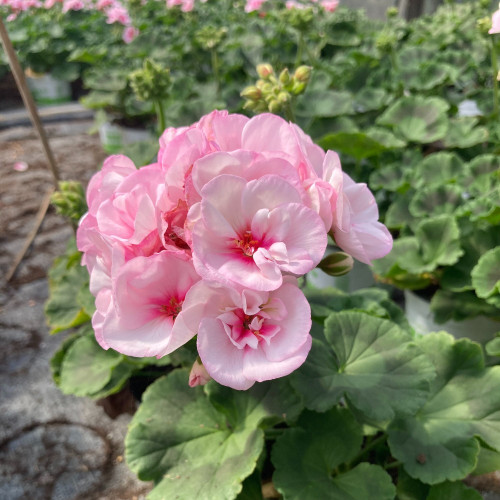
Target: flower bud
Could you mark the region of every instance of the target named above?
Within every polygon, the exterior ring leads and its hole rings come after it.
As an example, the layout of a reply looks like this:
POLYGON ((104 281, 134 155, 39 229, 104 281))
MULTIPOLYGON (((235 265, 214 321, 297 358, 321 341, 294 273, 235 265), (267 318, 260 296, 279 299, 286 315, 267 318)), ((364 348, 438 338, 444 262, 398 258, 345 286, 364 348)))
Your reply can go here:
POLYGON ((386 11, 386 16, 388 19, 392 19, 397 17, 399 12, 397 7, 389 7, 386 11))
POLYGON ((272 99, 269 103, 268 106, 268 110, 272 113, 278 113, 281 109, 282 106, 280 102, 276 99, 272 99))
POLYGON ((312 68, 309 66, 304 65, 297 68, 294 75, 295 80, 302 83, 308 83, 310 79, 311 75, 312 68))
POLYGON ((327 274, 331 276, 341 276, 348 273, 353 267, 354 262, 352 256, 344 252, 337 252, 327 256, 319 263, 317 267, 327 274))
POLYGON ((299 95, 305 91, 307 84, 296 81, 295 81, 292 87, 291 92, 292 94, 296 96, 299 95))
POLYGON ((54 193, 51 198, 51 203, 55 206, 57 213, 58 213, 74 221, 79 221, 80 219, 87 210, 87 206, 85 198, 85 193, 81 183, 74 181, 61 181, 59 184, 59 190, 54 193))
POLYGON ((198 357, 194 363, 191 370, 189 377, 189 383, 188 381, 190 387, 194 387, 200 385, 205 385, 211 378, 206 369, 202 363, 200 358, 198 357))
POLYGON ((286 69, 283 69, 279 76, 279 80, 281 84, 286 85, 291 81, 291 77, 288 68, 284 68, 286 69))
POLYGON ((483 17, 477 21, 477 27, 481 33, 486 34, 488 34, 489 31, 492 27, 492 21, 490 17, 483 17))
POLYGON ((260 99, 262 95, 262 91, 258 88, 255 86, 249 86, 244 89, 240 94, 240 96, 246 99, 252 100, 256 100, 260 99))
POLYGON ((271 64, 267 63, 261 63, 263 64, 258 64, 256 68, 258 74, 260 78, 266 79, 275 72, 271 64))
POLYGON ((290 99, 290 95, 288 92, 282 91, 280 92, 279 92, 277 96, 277 100, 282 104, 286 104, 290 99))

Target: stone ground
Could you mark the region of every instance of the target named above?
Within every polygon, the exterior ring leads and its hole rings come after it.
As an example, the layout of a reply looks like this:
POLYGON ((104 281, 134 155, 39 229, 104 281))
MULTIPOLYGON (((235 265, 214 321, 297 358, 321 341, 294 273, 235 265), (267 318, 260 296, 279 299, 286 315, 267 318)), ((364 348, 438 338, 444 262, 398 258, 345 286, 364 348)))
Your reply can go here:
MULTIPOLYGON (((64 334, 49 336, 43 313, 43 306, 48 294, 46 274, 54 258, 63 251, 72 231, 65 221, 50 208, 31 248, 11 282, 0 284, 0 443, 0 500, 138 500, 144 498, 151 486, 138 480, 125 464, 123 457, 123 441, 132 415, 124 413, 112 420, 94 400, 63 395, 52 381, 49 365, 50 358, 61 342, 64 334)), ((40 143, 30 126, 0 129, 0 276, 4 276, 30 229, 45 192, 52 184, 40 143), (29 168, 21 173, 12 168, 16 161, 25 161, 29 168)), ((92 124, 89 120, 48 125, 47 130, 63 179, 76 179, 86 182, 105 157, 97 138, 86 133, 92 124)))

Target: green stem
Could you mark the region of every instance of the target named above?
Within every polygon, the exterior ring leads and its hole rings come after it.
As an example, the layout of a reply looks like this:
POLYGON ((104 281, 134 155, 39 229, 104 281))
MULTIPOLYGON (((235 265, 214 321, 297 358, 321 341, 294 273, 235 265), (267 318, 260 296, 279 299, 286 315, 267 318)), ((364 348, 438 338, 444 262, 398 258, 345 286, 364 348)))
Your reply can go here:
POLYGON ((162 102, 159 100, 155 100, 154 103, 157 116, 158 124, 158 129, 159 135, 160 137, 166 128, 166 120, 164 108, 162 102))
POLYGON ((491 59, 493 71, 493 83, 494 105, 494 115, 496 118, 499 114, 499 100, 498 79, 497 81, 498 73, 498 63, 497 58, 496 47, 494 37, 493 35, 491 38, 491 59))
POLYGON ((304 45, 304 41, 303 36, 301 32, 299 32, 297 47, 297 52, 295 64, 295 67, 299 67, 301 65, 302 61, 304 45))
POLYGON ((399 468, 402 464, 402 462, 400 461, 395 461, 388 464, 384 465, 384 469, 387 470, 393 469, 395 468, 399 468))
POLYGON ((217 96, 219 96, 220 90, 220 82, 219 63, 216 49, 212 47, 211 52, 211 60, 212 68, 214 76, 216 83, 216 90, 217 96))
POLYGON ((286 105, 285 105, 283 110, 285 115, 286 120, 291 121, 289 122, 295 123, 295 118, 293 110, 292 102, 290 102, 286 105))
POLYGON ((372 440, 367 442, 367 444, 349 464, 349 468, 352 464, 354 464, 358 462, 373 449, 387 439, 387 435, 388 434, 384 433, 382 435, 377 438, 373 439, 372 440))

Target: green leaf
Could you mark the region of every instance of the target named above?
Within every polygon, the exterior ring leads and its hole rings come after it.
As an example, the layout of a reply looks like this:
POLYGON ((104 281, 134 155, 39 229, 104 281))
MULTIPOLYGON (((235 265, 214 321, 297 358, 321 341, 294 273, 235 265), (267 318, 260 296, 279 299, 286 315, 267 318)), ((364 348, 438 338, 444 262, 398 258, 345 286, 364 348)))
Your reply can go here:
POLYGON ((206 388, 209 398, 201 387, 189 388, 188 383, 189 370, 174 371, 153 383, 144 394, 142 404, 133 419, 126 440, 126 456, 130 467, 144 480, 154 480, 157 484, 150 495, 151 499, 178 498, 182 500, 222 498, 235 498, 242 488, 242 483, 254 470, 264 445, 264 432, 258 427, 262 420, 275 419, 274 411, 286 411, 290 391, 280 394, 272 383, 257 384, 248 391, 236 391, 220 387, 212 381, 206 388))
MULTIPOLYGON (((490 356, 500 356, 500 337, 496 337, 487 343, 485 346, 486 353, 490 356)), ((500 331, 500 323, 499 325, 499 333, 500 331)))
POLYGON ((383 145, 361 132, 336 132, 338 133, 329 134, 319 139, 318 143, 322 148, 327 149, 335 150, 351 156, 358 160, 378 155, 386 149, 384 145, 383 145))
POLYGON ((331 117, 354 114, 352 96, 349 92, 343 91, 336 91, 326 90, 324 91, 311 91, 304 94, 298 103, 296 112, 298 116, 305 117, 331 117))
POLYGON ((450 121, 449 128, 443 142, 446 148, 458 148, 462 149, 469 148, 481 143, 488 141, 489 133, 487 128, 480 126, 476 126, 479 120, 474 117, 461 117, 450 121))
POLYGON ((319 289, 309 289, 305 290, 305 294, 311 306, 313 313, 313 319, 323 324, 327 317, 333 312, 337 312, 351 310, 357 310, 377 317, 391 320, 407 331, 411 331, 403 310, 390 299, 387 291, 373 287, 356 291, 356 292, 349 294, 333 288, 319 289))
POLYGON ((445 268, 441 279, 441 287, 446 290, 457 292, 461 292, 473 289, 471 274, 472 270, 477 264, 481 256, 493 248, 500 246, 500 232, 497 227, 490 227, 483 229, 474 224, 471 230, 464 229, 465 234, 461 239, 461 243, 464 253, 457 263, 451 266, 445 268))
POLYGON ((415 217, 428 217, 446 214, 453 214, 457 208, 462 204, 462 188, 457 185, 444 185, 436 185, 429 187, 420 189, 415 195, 410 203, 409 208, 410 213, 415 217))
MULTIPOLYGON (((62 363, 69 349, 74 342, 82 336, 78 332, 65 338, 57 350, 52 357, 50 361, 50 365, 52 376, 54 381, 58 386, 60 383, 60 377, 61 373, 62 363)), ((85 330, 88 328, 86 325, 81 328, 81 330, 85 330)), ((91 327, 89 323, 90 329, 91 327)))
POLYGON ((473 178, 477 178, 479 176, 497 171, 500 169, 500 158, 496 155, 487 154, 476 156, 469 164, 469 168, 473 178))
POLYGON ((411 336, 392 322, 359 312, 348 311, 331 314, 325 322, 325 332, 326 344, 313 339, 313 346, 305 363, 294 375, 292 380, 296 388, 303 396, 306 407, 318 411, 325 411, 338 403, 343 396, 355 407, 373 420, 382 421, 392 419, 397 414, 412 414, 427 400, 428 382, 435 375, 431 364, 415 344, 411 342, 411 336))
MULTIPOLYGON (((396 192, 401 191, 409 187, 410 185, 404 171, 402 171, 400 164, 390 164, 372 172, 369 180, 370 188, 376 190, 384 189, 390 191, 396 192)), ((406 210, 403 214, 408 211, 408 204, 406 203, 403 205, 406 210)), ((394 213, 392 219, 392 224, 400 224, 394 221, 394 213)), ((395 207, 392 212, 396 211, 401 207, 395 207)))
POLYGON ((472 475, 479 475, 486 474, 500 470, 500 453, 494 450, 488 448, 482 445, 479 452, 477 464, 472 473, 472 475))
POLYGON ((79 302, 77 298, 82 288, 87 288, 89 279, 88 271, 79 264, 81 257, 81 253, 77 252, 68 254, 56 260, 52 269, 49 275, 49 287, 50 293, 49 298, 45 305, 45 313, 48 323, 51 328, 50 334, 56 333, 74 327, 78 326, 90 320, 90 315, 85 310, 79 302))
POLYGON ((381 127, 369 127, 365 132, 369 137, 383 145, 387 149, 398 149, 403 148, 406 144, 406 142, 395 136, 393 133, 386 129, 381 127))
POLYGON ((377 259, 373 264, 373 268, 376 276, 383 277, 384 280, 402 288, 415 289, 419 289, 426 288, 431 282, 431 277, 421 275, 417 272, 413 273, 406 270, 400 262, 405 262, 408 255, 418 255, 418 242, 415 237, 400 237, 394 241, 393 248, 388 255, 381 259, 377 259))
POLYGON ((472 488, 468 487, 460 481, 454 482, 445 482, 431 487, 428 494, 427 500, 482 500, 483 497, 477 491, 472 488))
POLYGON ((500 382, 500 367, 485 368, 480 345, 464 339, 456 341, 448 334, 441 332, 419 337, 418 344, 432 360, 438 375, 431 383, 431 394, 426 404, 413 416, 395 419, 388 428, 388 442, 393 456, 402 462, 406 471, 413 477, 429 484, 436 484, 446 480, 453 481, 461 479, 474 470, 479 450, 479 438, 495 449, 500 449, 500 394, 496 389, 500 382))
POLYGON ((307 411, 301 416, 298 427, 287 430, 277 440, 272 451, 272 461, 276 469, 273 478, 274 484, 287 500, 315 500, 319 499, 356 500, 363 498, 392 499, 395 493, 395 489, 388 474, 380 467, 363 463, 347 472, 333 474, 334 469, 340 464, 348 462, 354 458, 361 447, 362 439, 362 429, 347 409, 335 408, 322 415, 307 411))
POLYGON ((397 500, 426 500, 430 486, 410 477, 401 467, 398 471, 397 492, 397 500))
POLYGON ((432 298, 430 305, 432 311, 433 311, 436 323, 442 324, 449 320, 460 321, 482 315, 487 316, 493 316, 498 315, 498 309, 478 297, 473 291, 457 292, 453 292, 446 290, 438 289, 432 298))
POLYGON ((385 223, 389 228, 396 229, 401 229, 411 224, 415 220, 409 209, 409 204, 414 193, 411 189, 404 194, 397 197, 395 201, 388 208, 385 219, 385 223))
POLYGON ((420 187, 439 186, 452 182, 456 182, 461 176, 464 176, 467 171, 466 165, 455 153, 445 152, 438 152, 428 156, 416 165, 413 171, 413 184, 420 187))
POLYGON ((370 87, 367 86, 362 88, 354 97, 354 108, 357 113, 363 113, 376 110, 386 106, 392 97, 383 89, 370 87))
POLYGON ((261 475, 260 471, 257 468, 256 471, 244 480, 242 484, 242 490, 235 499, 237 500, 263 500, 262 490, 261 475))
MULTIPOLYGON (((123 360, 123 355, 113 350, 104 350, 96 341, 92 332, 83 336, 74 341, 67 351, 62 362, 60 376, 60 381, 59 385, 63 393, 80 396, 101 397, 101 392, 108 384, 111 381, 114 371, 123 360)), ((115 393, 122 387, 118 386, 115 393)), ((124 377, 120 376, 119 381, 124 377)))
POLYGON ((471 273, 472 280, 472 284, 475 289, 476 293, 479 297, 487 299, 500 293, 500 247, 495 247, 482 255, 477 264, 473 269, 471 273))
POLYGON ((415 274, 432 271, 441 265, 451 265, 458 261, 459 257, 463 254, 460 244, 460 233, 458 225, 454 217, 449 215, 440 215, 420 222, 415 231, 415 238, 418 248, 409 248, 406 254, 401 256, 398 260, 399 265, 404 269, 415 274))
POLYGON ((449 105, 442 99, 435 97, 410 96, 401 98, 390 107, 378 118, 377 123, 384 125, 392 126, 396 131, 409 141, 420 143, 430 143, 443 138, 446 134, 448 129, 448 119, 446 115, 449 105))

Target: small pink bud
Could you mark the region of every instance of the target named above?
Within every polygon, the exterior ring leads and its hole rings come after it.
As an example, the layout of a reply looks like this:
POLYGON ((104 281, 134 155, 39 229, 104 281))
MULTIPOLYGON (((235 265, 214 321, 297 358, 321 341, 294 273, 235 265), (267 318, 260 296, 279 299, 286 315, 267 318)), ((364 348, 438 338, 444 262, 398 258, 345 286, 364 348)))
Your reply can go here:
POLYGON ((200 385, 205 385, 211 378, 204 366, 198 358, 194 363, 189 376, 189 386, 194 387, 200 385))

